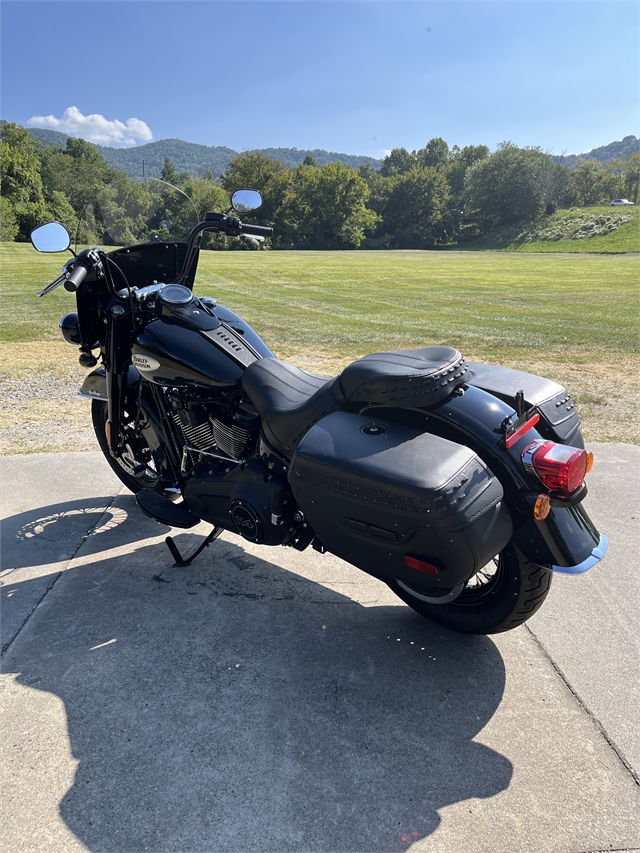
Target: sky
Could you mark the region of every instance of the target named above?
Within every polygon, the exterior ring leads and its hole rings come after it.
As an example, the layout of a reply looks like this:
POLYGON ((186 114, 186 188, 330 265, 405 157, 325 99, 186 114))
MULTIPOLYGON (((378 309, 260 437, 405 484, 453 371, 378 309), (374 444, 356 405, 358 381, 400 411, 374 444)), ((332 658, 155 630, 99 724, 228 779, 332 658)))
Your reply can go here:
POLYGON ((554 154, 580 153, 639 132, 639 5, 634 2, 517 2, 423 2, 267 0, 185 0, 181 2, 69 0, 1 2, 1 118, 28 126, 49 127, 106 145, 129 146, 171 137, 208 145, 223 145, 238 150, 273 147, 292 147, 382 157, 395 146, 416 150, 438 135, 451 145, 486 144, 492 149, 506 139, 520 146, 538 146, 554 154))

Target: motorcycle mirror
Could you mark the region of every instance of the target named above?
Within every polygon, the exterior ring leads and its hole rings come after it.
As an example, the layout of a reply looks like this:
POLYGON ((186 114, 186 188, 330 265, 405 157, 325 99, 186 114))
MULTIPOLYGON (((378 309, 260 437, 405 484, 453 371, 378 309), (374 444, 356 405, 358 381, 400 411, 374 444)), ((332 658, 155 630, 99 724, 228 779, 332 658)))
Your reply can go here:
POLYGON ((70 245, 70 236, 66 229, 61 223, 56 221, 47 223, 32 230, 30 236, 32 244, 37 251, 44 253, 57 253, 69 249, 70 245))
POLYGON ((234 192, 230 199, 233 209, 240 213, 258 209, 262 204, 262 196, 259 191, 250 189, 239 189, 234 192))

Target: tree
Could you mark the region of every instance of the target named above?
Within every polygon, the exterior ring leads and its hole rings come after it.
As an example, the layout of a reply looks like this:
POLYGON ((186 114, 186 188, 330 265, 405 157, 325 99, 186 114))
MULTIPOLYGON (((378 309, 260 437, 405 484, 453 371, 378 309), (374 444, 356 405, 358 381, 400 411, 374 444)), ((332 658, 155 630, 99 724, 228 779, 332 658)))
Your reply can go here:
POLYGON ((587 206, 602 204, 608 200, 609 192, 607 185, 607 173, 601 164, 595 160, 588 159, 578 161, 575 167, 571 172, 570 182, 576 204, 587 206))
POLYGON ((244 152, 231 159, 228 170, 221 178, 222 187, 230 194, 241 188, 254 189, 261 192, 263 199, 261 208, 252 213, 252 222, 256 224, 271 227, 282 224, 282 209, 288 196, 295 169, 287 170, 281 162, 259 152, 244 152))
POLYGON ((415 158, 418 165, 434 168, 445 168, 449 160, 449 147, 445 140, 439 137, 431 139, 424 148, 415 153, 415 158))
POLYGON ((473 213, 480 221, 485 229, 532 219, 542 213, 545 208, 543 192, 538 179, 541 168, 550 158, 538 148, 520 148, 509 142, 504 142, 486 159, 480 160, 467 170, 464 182, 464 194, 465 212, 473 213))
POLYGON ((284 172, 285 168, 281 162, 259 152, 243 152, 232 159, 225 174, 221 179, 222 186, 229 192, 244 188, 256 189, 264 193, 268 188, 274 177, 284 172))
POLYGON ((392 177, 403 174, 411 169, 416 163, 415 153, 410 153, 404 148, 395 148, 383 159, 380 169, 380 174, 384 177, 392 177))
POLYGON ((40 173, 40 164, 35 143, 30 133, 23 127, 14 123, 7 123, 3 126, 0 144, 0 157, 2 165, 2 173, 0 181, 0 193, 5 202, 2 213, 6 218, 8 233, 13 230, 18 240, 27 241, 31 230, 47 220, 47 211, 44 198, 42 180, 40 173), (15 224, 18 229, 15 233, 15 224))
POLYGON ((387 235, 389 248, 406 248, 421 249, 433 247, 436 243, 446 241, 453 231, 453 221, 449 214, 450 191, 445 175, 434 167, 414 166, 411 170, 393 179, 388 198, 381 211, 383 220, 377 232, 378 236, 387 235))
POLYGON ((279 241, 280 245, 309 249, 341 249, 358 248, 365 236, 365 230, 372 230, 379 220, 374 212, 365 207, 369 192, 367 185, 355 169, 338 162, 334 162, 321 166, 301 166, 296 169, 284 212, 285 228, 279 241))
POLYGON ((103 157, 95 146, 81 138, 67 137, 66 144, 65 153, 74 159, 77 165, 81 163, 89 165, 93 169, 101 173, 107 173, 112 169, 106 163, 103 157))
POLYGON ((181 187, 189 180, 189 175, 184 172, 178 172, 174 163, 169 157, 165 157, 163 163, 163 167, 161 172, 160 179, 172 185, 172 186, 181 187))
POLYGON ((20 227, 17 220, 13 207, 10 201, 4 196, 0 198, 0 241, 4 242, 14 241, 18 235, 20 227))
POLYGON ((55 190, 47 202, 48 220, 55 220, 63 224, 69 232, 72 238, 75 237, 78 221, 78 217, 75 212, 64 193, 55 190))
POLYGON ((95 197, 102 187, 114 181, 124 174, 107 163, 98 149, 84 140, 68 137, 64 151, 56 146, 49 146, 40 154, 43 189, 46 202, 50 205, 53 201, 55 193, 63 193, 79 218, 87 204, 95 197))
POLYGON ((555 210, 568 202, 571 198, 570 181, 570 171, 567 167, 555 162, 550 155, 536 158, 532 163, 532 172, 534 184, 540 196, 546 214, 553 214, 555 210))
POLYGON ((485 159, 489 156, 489 148, 485 145, 471 145, 461 148, 455 146, 451 149, 449 163, 447 171, 447 177, 452 195, 454 204, 458 205, 462 205, 462 196, 464 185, 464 178, 468 169, 478 161, 485 159))
POLYGON ((625 197, 636 204, 639 202, 640 180, 640 153, 635 152, 631 154, 627 161, 628 165, 625 174, 625 197))
POLYGON ((190 178, 188 182, 182 188, 186 194, 193 202, 197 210, 200 221, 203 221, 207 212, 222 212, 228 209, 229 205, 229 197, 227 193, 220 185, 215 182, 201 178, 190 178))

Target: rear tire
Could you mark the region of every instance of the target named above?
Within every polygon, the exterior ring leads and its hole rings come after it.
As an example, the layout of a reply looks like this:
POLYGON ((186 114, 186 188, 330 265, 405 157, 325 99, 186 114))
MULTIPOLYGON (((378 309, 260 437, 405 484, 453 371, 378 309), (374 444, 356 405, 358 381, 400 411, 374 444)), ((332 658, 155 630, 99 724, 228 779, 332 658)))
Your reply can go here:
POLYGON ((471 578, 457 597, 449 603, 433 604, 421 600, 420 594, 428 596, 433 591, 403 582, 401 587, 396 579, 387 583, 390 587, 404 602, 421 615, 438 624, 459 632, 475 634, 491 634, 510 630, 524 623, 540 608, 548 594, 553 576, 552 572, 528 560, 513 544, 509 543, 494 561, 471 578))
POLYGON ((126 412, 123 418, 124 436, 126 449, 122 456, 115 458, 111 456, 106 435, 106 428, 108 408, 107 403, 99 400, 92 400, 92 419, 97 441, 109 465, 124 485, 135 494, 145 488, 156 492, 162 495, 166 489, 175 485, 162 479, 155 470, 152 454, 143 436, 135 432, 134 427, 133 416, 127 417, 126 412), (146 466, 143 470, 137 471, 140 465, 146 466))

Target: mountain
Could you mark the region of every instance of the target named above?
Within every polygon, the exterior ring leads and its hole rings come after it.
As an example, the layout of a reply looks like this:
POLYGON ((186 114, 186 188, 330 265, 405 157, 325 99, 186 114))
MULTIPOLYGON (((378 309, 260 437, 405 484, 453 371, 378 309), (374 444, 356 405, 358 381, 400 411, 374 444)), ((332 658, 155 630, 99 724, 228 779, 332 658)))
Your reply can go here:
POLYGON ((69 137, 65 134, 57 131, 46 129, 29 129, 32 135, 40 147, 45 147, 53 145, 63 148, 66 146, 66 139, 69 137))
MULTIPOLYGON (((170 138, 130 148, 117 148, 95 145, 108 163, 134 177, 141 176, 144 162, 144 174, 150 176, 160 176, 165 157, 171 158, 179 172, 184 172, 191 176, 198 176, 208 169, 217 177, 227 170, 229 161, 239 152, 225 146, 207 146, 170 138)), ((374 168, 379 169, 381 161, 370 157, 344 154, 322 150, 300 150, 296 148, 253 149, 279 160, 287 167, 297 166, 309 155, 314 157, 319 165, 338 161, 357 168, 362 163, 370 164, 374 168)), ((32 128, 30 132, 39 144, 65 147, 67 135, 51 130, 32 128)))
POLYGON ((616 141, 581 154, 575 155, 554 156, 554 160, 570 168, 574 168, 577 162, 581 160, 592 159, 604 163, 623 157, 627 157, 634 153, 640 152, 640 139, 632 135, 624 137, 621 141, 616 141))
MULTIPOLYGON (((144 174, 150 176, 160 176, 165 157, 169 157, 174 163, 178 171, 193 176, 198 176, 208 169, 217 177, 227 170, 229 161, 239 152, 225 146, 209 146, 186 142, 179 139, 169 138, 130 148, 117 148, 95 145, 107 162, 133 177, 142 176, 144 160, 144 174)), ((370 157, 331 152, 322 149, 302 150, 295 148, 252 149, 282 162, 286 167, 294 167, 302 163, 305 157, 310 155, 321 165, 337 161, 356 168, 362 164, 368 164, 379 170, 382 161, 370 157)), ((556 155, 553 159, 573 169, 579 160, 594 159, 604 163, 640 151, 640 138, 630 135, 622 139, 578 155, 556 155)), ((53 130, 33 128, 29 130, 40 146, 55 145, 65 148, 67 135, 53 130)))

